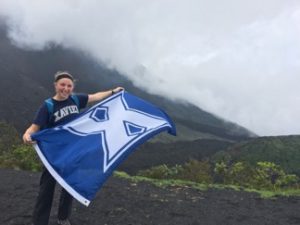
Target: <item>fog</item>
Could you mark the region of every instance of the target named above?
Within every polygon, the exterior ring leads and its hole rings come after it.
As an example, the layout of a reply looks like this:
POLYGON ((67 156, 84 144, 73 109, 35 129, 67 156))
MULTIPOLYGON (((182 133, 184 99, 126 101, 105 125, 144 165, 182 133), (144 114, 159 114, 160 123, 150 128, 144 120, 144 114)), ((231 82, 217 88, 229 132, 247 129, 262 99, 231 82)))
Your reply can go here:
POLYGON ((0 0, 0 14, 9 26, 9 37, 18 47, 37 50, 47 48, 51 42, 67 47, 79 49, 87 52, 100 62, 105 63, 107 67, 116 69, 134 82, 135 85, 151 93, 155 93, 174 99, 185 100, 221 117, 241 125, 260 135, 283 135, 300 133, 300 84, 300 2, 295 0, 281 0, 245 1, 231 0, 227 1, 215 0, 210 1, 198 0, 177 1, 163 0, 144 1, 140 0, 113 0, 109 1, 95 0, 30 0, 0 0))

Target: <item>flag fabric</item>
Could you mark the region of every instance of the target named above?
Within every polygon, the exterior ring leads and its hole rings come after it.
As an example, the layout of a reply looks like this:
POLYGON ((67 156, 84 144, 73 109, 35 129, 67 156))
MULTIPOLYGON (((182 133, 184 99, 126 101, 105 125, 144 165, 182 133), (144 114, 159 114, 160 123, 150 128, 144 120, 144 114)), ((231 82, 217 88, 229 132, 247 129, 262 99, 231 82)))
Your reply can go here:
POLYGON ((48 129, 43 130, 32 135, 32 138, 35 142, 34 147, 44 165, 61 186, 65 189, 76 199, 87 207, 107 178, 111 175, 114 170, 136 147, 155 135, 163 131, 168 131, 171 135, 176 135, 176 131, 175 126, 167 114, 157 107, 127 92, 122 91, 100 102, 89 109, 82 113, 75 119, 63 125, 48 129))

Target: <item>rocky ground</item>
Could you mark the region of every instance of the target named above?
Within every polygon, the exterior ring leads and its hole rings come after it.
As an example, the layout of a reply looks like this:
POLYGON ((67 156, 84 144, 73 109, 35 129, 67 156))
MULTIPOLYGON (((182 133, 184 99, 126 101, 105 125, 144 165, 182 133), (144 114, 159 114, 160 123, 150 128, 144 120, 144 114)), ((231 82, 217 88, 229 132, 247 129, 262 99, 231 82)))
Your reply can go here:
MULTIPOLYGON (((300 225, 300 197, 291 197, 272 199, 263 199, 254 193, 238 192, 231 190, 218 190, 200 191, 189 188, 174 187, 166 188, 160 188, 145 182, 137 183, 119 178, 111 177, 99 192, 97 196, 92 202, 90 206, 86 207, 77 202, 74 203, 71 221, 75 225, 296 225, 300 225)), ((31 216, 38 188, 39 177, 38 173, 0 169, 0 178, 1 182, 0 187, 0 225, 25 225, 30 224, 31 216)), ((56 214, 58 194, 60 190, 57 187, 57 190, 50 221, 50 225, 56 224, 56 214)))

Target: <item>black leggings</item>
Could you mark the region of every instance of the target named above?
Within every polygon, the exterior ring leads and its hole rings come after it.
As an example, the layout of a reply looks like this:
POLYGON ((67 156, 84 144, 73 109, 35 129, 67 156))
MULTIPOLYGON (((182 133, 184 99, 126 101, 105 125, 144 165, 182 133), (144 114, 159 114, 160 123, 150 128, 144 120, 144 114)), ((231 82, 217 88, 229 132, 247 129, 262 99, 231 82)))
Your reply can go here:
MULTIPOLYGON (((56 181, 48 171, 47 169, 44 169, 41 176, 40 181, 40 188, 33 214, 33 224, 36 225, 48 225, 51 210, 53 199, 55 188, 56 181)), ((73 199, 71 195, 64 189, 62 189, 60 199, 58 211, 58 219, 64 220, 65 219, 69 218, 70 214, 71 214, 72 202, 73 199)))

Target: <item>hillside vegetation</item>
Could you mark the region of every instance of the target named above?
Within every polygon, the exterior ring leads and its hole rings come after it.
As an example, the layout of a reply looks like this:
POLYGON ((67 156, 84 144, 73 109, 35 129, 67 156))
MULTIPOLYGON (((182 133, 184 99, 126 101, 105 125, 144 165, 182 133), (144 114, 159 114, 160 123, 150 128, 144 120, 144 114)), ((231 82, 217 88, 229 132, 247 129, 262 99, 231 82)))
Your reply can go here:
POLYGON ((254 167, 244 162, 238 162, 228 165, 223 162, 219 162, 214 164, 208 161, 203 161, 191 160, 191 161, 182 165, 178 165, 171 167, 164 165, 157 166, 150 169, 139 171, 138 176, 162 180, 182 180, 190 182, 194 182, 197 184, 204 184, 209 185, 212 187, 219 187, 216 185, 222 185, 226 187, 234 187, 237 189, 244 188, 242 189, 260 190, 274 192, 278 193, 283 192, 295 193, 300 194, 299 183, 299 177, 294 174, 288 174, 279 166, 271 162, 258 162, 254 167))
POLYGON ((260 161, 269 161, 281 166, 283 169, 289 173, 294 173, 300 176, 300 136, 293 135, 295 136, 285 136, 265 137, 261 137, 238 143, 229 147, 225 152, 220 152, 215 155, 215 159, 222 158, 228 158, 225 160, 234 162, 239 161, 249 162, 249 164, 254 165, 260 161))

